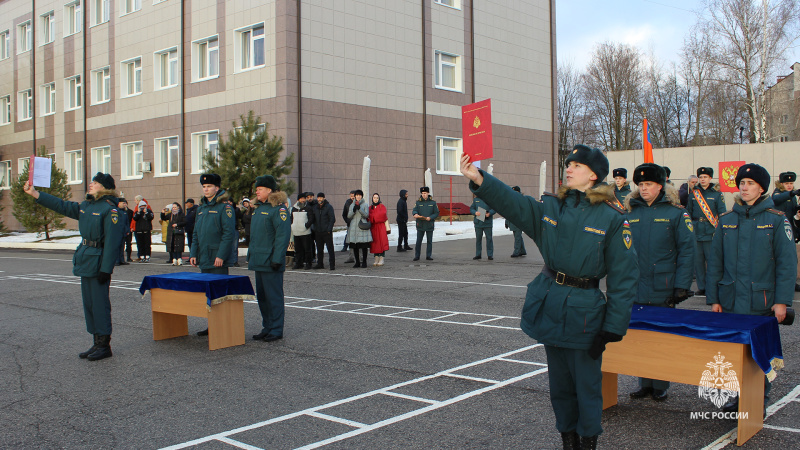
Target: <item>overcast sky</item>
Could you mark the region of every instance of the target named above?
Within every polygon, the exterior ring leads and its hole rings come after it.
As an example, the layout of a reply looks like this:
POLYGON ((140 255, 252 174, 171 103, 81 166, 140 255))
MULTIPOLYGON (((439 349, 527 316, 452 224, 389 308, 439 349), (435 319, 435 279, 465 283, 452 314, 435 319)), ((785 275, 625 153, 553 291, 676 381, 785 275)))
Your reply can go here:
MULTIPOLYGON (((647 54, 652 51, 658 61, 665 65, 671 61, 678 62, 680 50, 685 36, 696 20, 695 12, 699 12, 703 6, 700 0, 560 0, 556 2, 557 36, 557 51, 559 64, 571 61, 577 69, 585 69, 595 44, 606 41, 619 42, 634 45, 647 54)), ((785 75, 791 72, 789 65, 793 62, 800 61, 800 43, 791 52, 789 64, 778 72, 785 75)))

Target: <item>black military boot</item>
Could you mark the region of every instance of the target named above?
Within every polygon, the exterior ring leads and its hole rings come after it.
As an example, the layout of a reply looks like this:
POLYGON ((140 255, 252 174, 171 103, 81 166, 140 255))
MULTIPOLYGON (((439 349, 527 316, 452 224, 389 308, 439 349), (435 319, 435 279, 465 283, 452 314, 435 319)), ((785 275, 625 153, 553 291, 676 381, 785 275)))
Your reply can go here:
POLYGON ((580 438, 576 431, 571 432, 562 432, 561 434, 563 445, 564 450, 580 450, 580 438))
POLYGON ((93 344, 87 351, 80 353, 79 354, 79 358, 84 359, 86 359, 89 355, 97 350, 98 339, 98 335, 94 333, 93 338, 93 344))
POLYGON ((580 450, 596 450, 598 437, 597 435, 593 436, 585 437, 580 435, 580 450))
POLYGON ((644 387, 636 391, 629 394, 631 399, 640 399, 652 395, 653 391, 654 391, 652 387, 644 387))
POLYGON ((87 356, 88 361, 94 361, 104 359, 113 356, 110 345, 110 335, 98 335, 97 339, 98 341, 97 345, 97 349, 92 353, 87 356))

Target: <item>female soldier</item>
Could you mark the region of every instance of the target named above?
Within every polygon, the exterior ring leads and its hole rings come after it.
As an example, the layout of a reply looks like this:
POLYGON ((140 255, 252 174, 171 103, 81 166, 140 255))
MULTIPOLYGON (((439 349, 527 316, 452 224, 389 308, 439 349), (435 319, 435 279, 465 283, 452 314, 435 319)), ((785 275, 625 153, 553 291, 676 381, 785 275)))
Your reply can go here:
POLYGON ((556 417, 556 427, 561 432, 564 448, 594 449, 601 431, 602 395, 601 355, 607 343, 621 340, 628 327, 639 274, 637 261, 624 211, 616 207, 613 187, 601 182, 608 174, 608 161, 600 150, 577 144, 566 160, 566 183, 557 194, 546 193, 539 201, 531 197, 519 195, 508 186, 472 165, 466 153, 461 160, 461 172, 471 180, 470 189, 496 211, 531 237, 539 248, 546 264, 541 273, 529 284, 521 321, 522 330, 545 346, 547 356, 551 403, 556 417), (599 288, 600 279, 607 276, 607 299, 599 288))

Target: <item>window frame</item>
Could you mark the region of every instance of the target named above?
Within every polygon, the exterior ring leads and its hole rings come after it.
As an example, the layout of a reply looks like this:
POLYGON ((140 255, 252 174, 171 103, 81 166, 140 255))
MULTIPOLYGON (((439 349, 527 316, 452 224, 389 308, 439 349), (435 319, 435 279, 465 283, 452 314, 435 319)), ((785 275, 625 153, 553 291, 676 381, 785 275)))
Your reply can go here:
POLYGON ((460 138, 445 136, 436 136, 436 173, 443 175, 462 175, 460 171, 460 159, 463 152, 463 140, 460 138), (456 151, 456 154, 454 160, 454 171, 445 170, 443 157, 445 148, 444 143, 445 140, 450 140, 457 141, 457 147, 447 146, 448 152, 450 148, 456 151))
POLYGON ((91 27, 97 26, 106 23, 110 21, 110 0, 93 0, 92 7, 92 11, 90 19, 91 27))
POLYGON ((41 35, 40 37, 42 42, 38 45, 41 47, 54 42, 55 38, 55 16, 54 10, 50 11, 40 15, 41 35), (48 40, 47 38, 51 38, 48 40))
POLYGON ((6 29, 0 33, 0 60, 4 60, 10 58, 11 54, 11 37, 10 30, 6 29))
POLYGON ((169 48, 155 52, 154 53, 154 90, 162 90, 177 87, 180 83, 180 76, 181 72, 180 63, 181 60, 178 47, 174 46, 169 48), (166 59, 167 67, 167 71, 166 75, 168 83, 164 84, 163 76, 165 75, 164 70, 164 59, 166 59), (169 72, 173 62, 175 65, 175 70, 174 74, 169 72), (171 85, 168 80, 174 76, 175 82, 171 85), (175 52, 174 61, 169 55, 173 52, 175 52))
POLYGON ((83 161, 82 148, 77 150, 64 151, 64 168, 67 175, 67 185, 81 184, 83 181, 83 161), (77 154, 77 157, 71 160, 70 157, 77 154), (72 173, 74 171, 78 172, 79 177, 75 177, 76 173, 72 173))
POLYGON ((235 73, 244 72, 261 68, 266 66, 266 31, 265 22, 260 22, 234 30, 234 61, 235 73), (248 49, 248 66, 244 67, 242 61, 244 50, 244 45, 243 43, 244 35, 249 32, 250 34, 248 49), (257 53, 255 50, 257 40, 261 40, 261 53, 264 61, 260 64, 255 64, 255 57, 257 53), (262 33, 259 38, 254 39, 252 32, 258 28, 262 28, 262 33))
POLYGON ((12 103, 11 96, 9 93, 8 95, 0 96, 0 126, 10 125, 12 122, 12 103), (3 102, 5 102, 5 107, 3 107, 3 102))
POLYGON ((55 82, 51 82, 40 85, 41 97, 41 111, 40 116, 43 117, 55 114, 56 112, 56 94, 57 92, 55 82))
POLYGON ((154 139, 154 155, 155 165, 154 176, 156 177, 177 176, 180 172, 180 143, 179 138, 176 134, 175 136, 168 136, 154 139), (161 145, 166 142, 167 146, 167 158, 166 165, 168 168, 172 159, 172 154, 171 149, 174 147, 170 144, 173 139, 175 141, 174 152, 176 170, 174 171, 164 170, 164 163, 161 152, 162 150, 161 145))
POLYGON ((140 11, 142 8, 142 0, 120 0, 120 17, 121 17, 140 11), (128 10, 129 2, 132 9, 128 10), (138 3, 138 8, 136 8, 136 3, 138 3))
POLYGON ((81 75, 79 74, 64 79, 64 112, 80 109, 82 106, 83 85, 81 75), (77 80, 73 87, 72 81, 77 80), (74 101, 74 106, 70 104, 74 101))
POLYGON ((434 0, 434 3, 439 5, 458 10, 461 10, 461 1, 459 0, 452 0, 453 4, 454 5, 450 5, 442 2, 446 0, 434 0))
POLYGON ((102 146, 100 147, 95 147, 91 149, 91 173, 103 172, 104 173, 111 173, 111 146, 102 146), (99 162, 100 158, 99 152, 101 151, 105 152, 102 155, 103 163, 99 162), (106 159, 107 161, 107 168, 106 165, 106 159))
POLYGON ((24 22, 17 25, 17 55, 25 53, 32 49, 33 41, 33 36, 32 23, 30 19, 24 22), (23 48, 22 45, 27 43, 27 48, 23 48), (25 31, 22 31, 24 27, 25 31), (24 39, 20 37, 24 37, 24 39))
POLYGON ((17 103, 18 107, 17 122, 21 122, 33 119, 33 93, 31 88, 18 91, 18 96, 17 103), (26 103, 27 105, 28 111, 27 111, 29 115, 27 117, 22 115, 25 111, 26 103), (27 92, 27 97, 25 100, 22 96, 27 92))
POLYGON ((0 160, 0 165, 5 165, 7 169, 3 170, 0 167, 0 190, 9 190, 11 187, 11 181, 12 173, 11 164, 11 160, 0 160))
POLYGON ((220 57, 219 34, 196 40, 192 42, 193 54, 193 69, 192 74, 193 82, 202 81, 218 78, 220 75, 220 57), (210 55, 212 52, 216 54, 216 74, 211 75, 211 60, 210 55), (209 75, 205 76, 201 76, 201 67, 204 66, 209 75), (209 43, 216 42, 215 50, 209 50, 209 43), (205 43, 205 52, 202 47, 205 43))
POLYGON ((92 105, 96 105, 106 103, 111 100, 111 81, 110 66, 106 66, 91 71, 92 77, 92 105), (106 95, 103 99, 98 99, 98 93, 104 92, 106 87, 108 88, 106 95), (102 73, 102 83, 97 83, 97 75, 102 73), (106 71, 109 75, 105 75, 106 71))
POLYGON ((214 142, 216 143, 215 150, 217 157, 219 157, 219 140, 220 132, 218 128, 217 130, 209 130, 192 133, 191 137, 192 139, 192 144, 191 155, 192 161, 191 174, 203 173, 203 158, 209 143, 214 142), (199 140, 200 136, 207 136, 213 133, 217 134, 216 141, 211 141, 206 138, 206 148, 199 148, 199 140))
POLYGON ((138 164, 144 162, 143 157, 143 141, 133 141, 131 142, 127 142, 120 144, 121 152, 121 174, 120 179, 124 180, 143 179, 143 172, 139 170, 138 164), (132 146, 133 156, 133 161, 134 166, 132 171, 133 175, 129 175, 128 158, 128 150, 127 146, 132 146), (138 151, 135 149, 138 144, 138 151), (138 158, 135 156, 138 154, 138 158))
POLYGON ((18 172, 18 176, 22 174, 29 166, 30 161, 30 157, 20 157, 22 158, 18 158, 18 166, 17 168, 18 172))
POLYGON ((462 59, 460 55, 450 53, 438 50, 434 50, 434 87, 438 89, 446 90, 454 92, 463 92, 462 86, 463 84, 461 73, 461 66, 462 59), (442 65, 454 66, 454 85, 457 86, 453 88, 441 84, 442 65), (456 62, 453 64, 442 62, 441 55, 445 55, 456 59, 456 62))
POLYGON ((142 83, 142 72, 143 68, 141 55, 137 57, 131 58, 121 62, 121 88, 120 97, 125 98, 137 96, 143 94, 142 83), (128 88, 136 88, 136 82, 137 72, 138 74, 138 87, 139 91, 131 93, 128 88), (131 87, 131 67, 134 83, 131 87), (138 70, 136 65, 137 61, 139 65, 138 70))
POLYGON ((70 36, 82 32, 83 18, 81 9, 83 5, 81 4, 82 0, 76 0, 64 5, 64 37, 70 36))

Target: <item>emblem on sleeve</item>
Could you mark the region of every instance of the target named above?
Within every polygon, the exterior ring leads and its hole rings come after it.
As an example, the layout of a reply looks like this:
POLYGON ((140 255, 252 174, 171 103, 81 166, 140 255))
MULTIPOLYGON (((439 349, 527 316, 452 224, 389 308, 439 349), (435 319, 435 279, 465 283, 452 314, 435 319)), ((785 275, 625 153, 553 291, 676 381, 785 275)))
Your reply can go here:
POLYGON ((111 215, 111 217, 112 223, 116 225, 118 223, 119 217, 118 219, 118 214, 115 212, 114 211, 111 215))
POLYGON ((287 219, 287 214, 285 210, 281 210, 279 213, 280 217, 282 221, 286 221, 287 219))
POLYGON ((685 213, 684 212, 685 223, 690 232, 693 232, 693 224, 691 220, 687 214, 685 213))
POLYGON ((230 218, 232 218, 232 209, 230 207, 226 207, 226 215, 230 218))
POLYGON ((787 237, 791 242, 793 239, 791 226, 788 220, 789 219, 784 219, 784 227, 787 237))
POLYGON ((627 229, 623 229, 622 236, 623 234, 623 240, 625 245, 627 249, 630 249, 632 244, 632 238, 631 231, 627 229))

